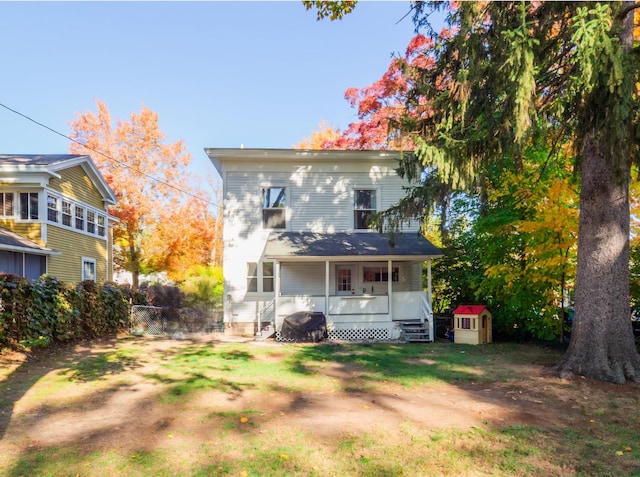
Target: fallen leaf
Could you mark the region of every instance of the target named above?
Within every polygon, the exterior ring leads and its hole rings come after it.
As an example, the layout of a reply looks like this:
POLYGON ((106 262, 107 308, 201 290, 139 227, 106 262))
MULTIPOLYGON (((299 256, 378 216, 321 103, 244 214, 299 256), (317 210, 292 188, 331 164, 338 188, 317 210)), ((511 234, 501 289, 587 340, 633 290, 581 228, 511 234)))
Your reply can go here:
POLYGON ((622 451, 616 451, 616 455, 619 456, 621 456, 625 453, 622 451))
POLYGON ((243 416, 240 418, 240 422, 243 423, 244 423, 248 422, 248 418, 244 416, 243 416))

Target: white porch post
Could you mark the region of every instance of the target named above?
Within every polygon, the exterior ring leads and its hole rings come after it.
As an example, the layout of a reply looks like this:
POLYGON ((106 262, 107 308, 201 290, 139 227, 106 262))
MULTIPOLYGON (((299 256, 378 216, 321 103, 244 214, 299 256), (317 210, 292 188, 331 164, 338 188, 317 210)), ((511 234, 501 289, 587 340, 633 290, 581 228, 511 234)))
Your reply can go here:
POLYGON ((431 305, 432 307, 432 284, 431 265, 432 259, 428 257, 427 262, 427 295, 430 307, 431 305))
POLYGON ((388 298, 387 296, 388 301, 389 317, 393 321, 393 288, 392 261, 388 259, 388 298))
POLYGON ((274 315, 274 320, 273 325, 275 329, 278 314, 278 310, 281 294, 281 278, 280 280, 281 264, 277 259, 274 264, 274 271, 275 275, 274 280, 275 281, 274 286, 274 311, 273 309, 274 315))
POLYGON ((330 284, 330 279, 329 281, 330 273, 330 269, 329 260, 325 261, 325 315, 327 319, 329 316, 329 304, 330 284))

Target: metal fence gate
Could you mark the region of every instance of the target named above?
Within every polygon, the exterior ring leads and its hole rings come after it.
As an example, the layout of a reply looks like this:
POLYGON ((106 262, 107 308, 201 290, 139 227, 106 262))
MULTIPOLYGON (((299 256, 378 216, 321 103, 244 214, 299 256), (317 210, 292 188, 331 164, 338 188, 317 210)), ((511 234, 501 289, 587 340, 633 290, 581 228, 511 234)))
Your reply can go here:
POLYGON ((133 305, 131 309, 131 333, 138 335, 163 335, 175 333, 201 333, 224 332, 223 314, 222 310, 211 308, 189 308, 173 309, 158 307, 138 305, 133 305))

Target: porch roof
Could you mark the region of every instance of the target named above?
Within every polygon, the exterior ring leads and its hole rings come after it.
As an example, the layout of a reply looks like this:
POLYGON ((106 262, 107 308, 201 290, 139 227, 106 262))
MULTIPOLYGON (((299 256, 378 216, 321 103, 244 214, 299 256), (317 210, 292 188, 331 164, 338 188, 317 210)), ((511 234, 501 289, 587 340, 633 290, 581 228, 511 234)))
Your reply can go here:
POLYGON ((0 227, 0 250, 28 253, 42 255, 59 255, 61 253, 50 248, 41 245, 29 239, 7 229, 0 227))
POLYGON ((345 260, 357 258, 362 259, 410 260, 420 261, 443 256, 443 252, 422 236, 416 233, 401 233, 393 235, 393 243, 388 234, 376 233, 331 233, 323 234, 308 232, 271 232, 268 238, 264 253, 265 257, 278 260, 325 259, 345 260))

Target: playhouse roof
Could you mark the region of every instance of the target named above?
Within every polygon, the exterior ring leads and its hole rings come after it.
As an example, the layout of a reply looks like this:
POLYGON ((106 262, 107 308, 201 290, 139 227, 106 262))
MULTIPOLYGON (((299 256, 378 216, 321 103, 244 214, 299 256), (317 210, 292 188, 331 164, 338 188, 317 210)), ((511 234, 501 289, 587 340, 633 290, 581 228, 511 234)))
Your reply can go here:
POLYGON ((487 307, 484 305, 459 305, 453 312, 454 315, 458 314, 463 315, 478 315, 482 313, 487 307))

